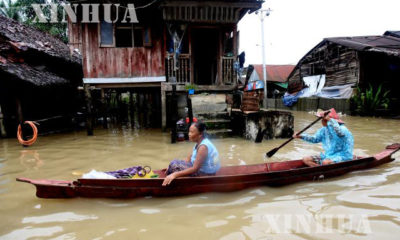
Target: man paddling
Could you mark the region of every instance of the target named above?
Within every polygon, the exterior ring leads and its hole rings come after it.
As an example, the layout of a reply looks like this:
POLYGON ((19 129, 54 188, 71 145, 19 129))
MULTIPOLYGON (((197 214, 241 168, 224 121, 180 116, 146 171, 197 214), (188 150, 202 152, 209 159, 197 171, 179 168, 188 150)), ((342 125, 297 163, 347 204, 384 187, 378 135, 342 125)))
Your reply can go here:
POLYGON ((322 117, 322 123, 323 127, 318 130, 313 136, 306 134, 302 133, 302 134, 295 133, 292 138, 299 138, 307 142, 314 143, 318 143, 322 142, 322 146, 325 152, 321 152, 319 155, 313 156, 308 156, 303 158, 303 162, 307 165, 312 167, 322 165, 337 163, 354 159, 353 158, 353 151, 354 141, 353 137, 351 133, 344 125, 344 123, 339 117, 334 108, 330 109, 330 113, 324 116, 324 112, 318 112, 317 115, 318 117, 322 117))

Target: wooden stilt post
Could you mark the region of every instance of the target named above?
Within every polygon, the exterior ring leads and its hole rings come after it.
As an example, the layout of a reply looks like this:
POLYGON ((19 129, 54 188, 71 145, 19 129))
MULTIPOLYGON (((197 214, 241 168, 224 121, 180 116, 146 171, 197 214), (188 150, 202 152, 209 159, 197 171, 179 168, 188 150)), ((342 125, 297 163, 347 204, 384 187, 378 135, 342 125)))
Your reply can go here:
POLYGON ((165 86, 162 82, 161 87, 161 117, 162 131, 166 131, 167 124, 166 110, 166 91, 165 86))
POLYGON ((131 128, 133 129, 135 128, 134 109, 134 103, 133 94, 131 90, 129 92, 129 102, 130 100, 129 108, 130 116, 131 128))
POLYGON ((193 115, 192 104, 191 99, 189 93, 187 93, 187 105, 188 111, 189 123, 189 127, 192 124, 193 120, 193 115))
POLYGON ((176 89, 176 81, 174 81, 174 82, 172 85, 172 99, 171 103, 172 107, 171 106, 172 112, 172 118, 171 116, 172 124, 171 139, 171 143, 176 143, 176 137, 177 133, 176 129, 177 115, 178 115, 177 108, 176 89))
POLYGON ((109 112, 107 113, 109 113, 110 121, 111 123, 115 123, 114 116, 114 100, 113 102, 114 96, 113 98, 114 94, 114 92, 115 91, 111 90, 109 92, 109 97, 107 99, 107 104, 109 108, 109 112))
POLYGON ((143 125, 142 114, 142 94, 138 93, 137 92, 136 98, 137 102, 136 100, 136 105, 138 120, 138 125, 140 129, 143 125))
POLYGON ((23 115, 22 110, 21 103, 19 98, 16 98, 16 110, 18 118, 18 121, 21 123, 19 124, 23 124, 23 115))
MULTIPOLYGON (((192 125, 193 121, 193 117, 192 104, 191 99, 188 91, 187 96, 187 104, 188 112, 189 122, 188 126, 187 131, 189 131, 189 127, 192 125)), ((187 139, 185 140, 188 140, 188 136, 187 139)))
POLYGON ((86 114, 86 122, 87 134, 88 136, 92 136, 93 134, 93 122, 92 105, 92 101, 90 89, 90 85, 88 84, 84 84, 85 98, 87 111, 86 114))
POLYGON ((103 128, 106 129, 108 128, 107 113, 107 102, 105 98, 105 93, 103 87, 101 90, 101 97, 103 118, 103 128))
POLYGON ((0 105, 0 135, 1 137, 5 137, 7 136, 7 132, 4 125, 4 111, 0 105))
POLYGON ((148 95, 149 94, 145 93, 143 95, 143 100, 142 104, 143 108, 143 125, 146 129, 148 126, 148 104, 147 106, 148 102, 148 95))
MULTIPOLYGON (((19 98, 16 98, 16 110, 18 118, 18 121, 21 126, 22 139, 25 140, 27 140, 26 135, 26 130, 25 130, 23 114, 22 109, 21 102, 19 98)), ((24 147, 29 147, 26 145, 21 145, 24 147)))
POLYGON ((121 94, 117 89, 116 96, 117 109, 116 112, 117 123, 120 123, 121 121, 121 94))
POLYGON ((152 118, 154 122, 154 123, 157 127, 161 127, 161 113, 162 115, 161 108, 161 95, 156 91, 153 92, 154 95, 153 100, 153 106, 154 106, 153 110, 153 114, 152 118))
POLYGON ((118 94, 116 90, 113 91, 112 99, 113 113, 113 123, 116 124, 118 120, 118 108, 117 103, 118 105, 117 97, 118 99, 118 94))

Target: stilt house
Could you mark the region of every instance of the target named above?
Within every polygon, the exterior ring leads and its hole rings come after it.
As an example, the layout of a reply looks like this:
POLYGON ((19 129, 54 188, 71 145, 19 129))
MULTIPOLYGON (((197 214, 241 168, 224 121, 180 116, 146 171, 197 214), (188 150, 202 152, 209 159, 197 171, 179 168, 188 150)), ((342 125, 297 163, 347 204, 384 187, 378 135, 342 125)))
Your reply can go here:
MULTIPOLYGON (((112 92, 127 92, 145 96, 136 98, 140 102, 137 111, 143 111, 144 102, 152 102, 152 107, 145 110, 151 112, 151 119, 155 120, 154 124, 166 127, 168 112, 168 98, 172 90, 172 84, 176 84, 177 94, 186 92, 186 85, 196 85, 196 92, 229 92, 235 88, 236 76, 234 65, 238 54, 239 36, 237 25, 240 19, 246 14, 255 11, 261 7, 262 1, 252 0, 223 0, 217 1, 209 0, 205 1, 199 0, 188 1, 180 0, 131 1, 107 1, 107 3, 121 4, 117 7, 111 7, 111 15, 115 20, 118 13, 123 16, 126 11, 128 4, 134 4, 137 22, 133 23, 125 23, 119 19, 113 23, 106 22, 100 5, 99 23, 85 22, 78 18, 77 22, 69 22, 69 37, 71 49, 77 49, 82 53, 83 63, 84 83, 88 89, 99 89, 105 103, 112 92)), ((76 1, 76 3, 93 3, 93 1, 76 1)))

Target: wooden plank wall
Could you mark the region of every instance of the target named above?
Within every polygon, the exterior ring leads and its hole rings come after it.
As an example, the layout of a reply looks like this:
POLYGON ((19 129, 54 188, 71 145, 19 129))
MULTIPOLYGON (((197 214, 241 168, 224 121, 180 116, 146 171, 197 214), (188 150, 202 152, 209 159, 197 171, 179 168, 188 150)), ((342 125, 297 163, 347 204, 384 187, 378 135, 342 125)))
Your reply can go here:
POLYGON ((68 44, 72 53, 75 49, 78 49, 81 54, 82 52, 82 40, 81 29, 81 25, 76 23, 72 23, 70 20, 67 25, 68 25, 68 36, 69 42, 68 44))
POLYGON ((338 57, 329 59, 326 65, 326 82, 325 86, 332 86, 343 85, 352 83, 356 84, 358 82, 359 72, 359 66, 356 51, 352 50, 343 50, 338 57))
POLYGON ((162 30, 157 31, 157 28, 151 28, 152 46, 150 47, 126 48, 100 47, 99 43, 98 24, 91 23, 89 24, 82 24, 82 48, 81 52, 83 56, 83 67, 84 77, 87 78, 136 77, 159 76, 165 76, 164 63, 164 47, 162 35, 162 30))
POLYGON ((297 82, 302 78, 308 76, 317 75, 325 73, 326 75, 326 81, 325 86, 334 86, 354 83, 355 85, 359 80, 359 62, 357 52, 353 50, 334 44, 328 44, 328 43, 309 54, 300 66, 289 79, 289 84, 294 84, 292 83, 297 82))

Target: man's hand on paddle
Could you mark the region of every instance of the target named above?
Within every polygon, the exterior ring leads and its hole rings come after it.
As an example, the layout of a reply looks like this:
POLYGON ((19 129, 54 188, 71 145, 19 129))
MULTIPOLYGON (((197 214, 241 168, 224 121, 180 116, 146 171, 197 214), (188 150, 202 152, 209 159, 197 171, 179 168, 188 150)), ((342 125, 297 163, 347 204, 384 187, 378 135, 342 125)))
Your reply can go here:
POLYGON ((292 137, 295 138, 296 138, 300 139, 301 137, 299 133, 297 132, 295 133, 294 133, 292 137))
POLYGON ((330 115, 325 113, 329 111, 325 111, 324 114, 326 114, 323 118, 324 120, 328 122, 331 118, 332 117, 328 116, 330 115))

